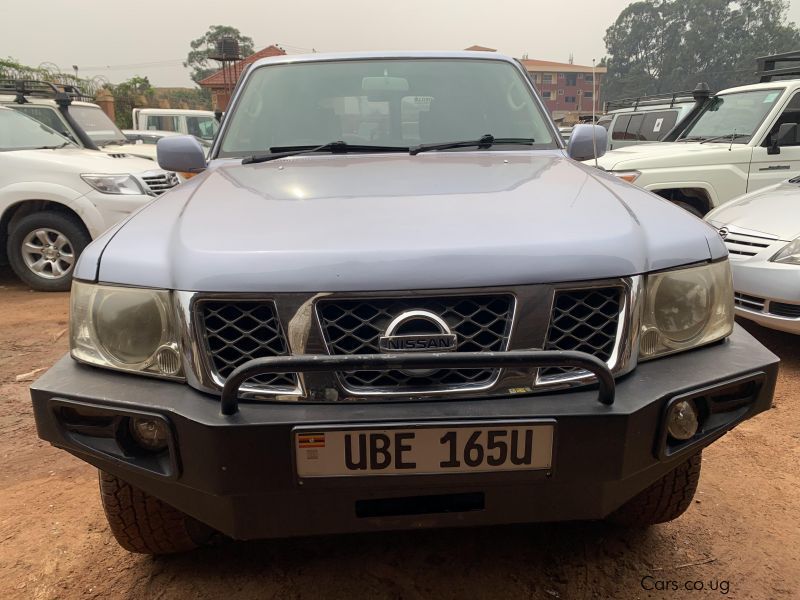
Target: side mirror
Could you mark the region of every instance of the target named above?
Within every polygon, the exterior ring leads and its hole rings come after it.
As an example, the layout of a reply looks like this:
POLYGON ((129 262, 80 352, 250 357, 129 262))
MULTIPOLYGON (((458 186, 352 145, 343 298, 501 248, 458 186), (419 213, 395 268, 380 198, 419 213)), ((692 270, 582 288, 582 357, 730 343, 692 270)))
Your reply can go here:
POLYGON ((604 155, 606 151, 608 141, 607 137, 608 133, 606 129, 602 126, 589 124, 578 124, 573 129, 567 146, 567 150, 569 157, 579 161, 589 160, 595 158, 595 147, 597 152, 596 157, 598 158, 604 155))
POLYGON ((203 171, 207 165, 204 151, 197 139, 189 135, 171 136, 160 139, 157 143, 157 160, 160 167, 169 171, 196 173, 203 171))
POLYGON ((780 154, 780 147, 783 146, 795 145, 797 141, 797 135, 798 123, 784 123, 779 126, 778 132, 774 136, 771 144, 768 148, 768 155, 780 154))

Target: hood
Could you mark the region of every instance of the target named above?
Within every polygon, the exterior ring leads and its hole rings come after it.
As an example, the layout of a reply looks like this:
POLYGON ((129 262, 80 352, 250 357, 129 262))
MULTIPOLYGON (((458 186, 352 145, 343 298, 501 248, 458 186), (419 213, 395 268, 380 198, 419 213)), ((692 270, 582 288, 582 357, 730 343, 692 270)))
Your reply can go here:
MULTIPOLYGON (((157 150, 155 144, 111 144, 99 148, 103 152, 112 155, 120 155, 125 154, 146 159, 153 161, 157 161, 157 150)), ((149 168, 153 168, 152 162, 149 168)))
MULTIPOLYGON (((703 165, 730 164, 744 161, 749 162, 752 151, 752 147, 742 144, 730 144, 730 142, 711 142, 707 143, 691 142, 660 142, 629 146, 608 152, 598 160, 598 165, 606 170, 643 169, 654 168, 670 168, 703 165)), ((595 164, 593 160, 586 163, 595 164)))
POLYGON ((705 218, 716 227, 730 226, 779 237, 779 239, 788 242, 800 236, 800 183, 789 180, 776 185, 761 189, 732 200, 709 212, 705 218))
POLYGON ((302 156, 254 165, 220 164, 150 204, 125 223, 103 249, 93 249, 79 267, 76 277, 114 283, 194 291, 293 292, 427 289, 513 285, 619 277, 725 256, 724 245, 711 227, 664 200, 554 152, 451 152, 399 155, 302 156))
POLYGON ((96 173, 117 174, 127 173, 134 174, 159 169, 153 162, 142 158, 128 155, 116 156, 103 152, 75 147, 68 147, 60 149, 45 149, 12 151, 3 153, 14 159, 24 161, 30 167, 37 162, 42 164, 43 173, 52 172, 96 173))

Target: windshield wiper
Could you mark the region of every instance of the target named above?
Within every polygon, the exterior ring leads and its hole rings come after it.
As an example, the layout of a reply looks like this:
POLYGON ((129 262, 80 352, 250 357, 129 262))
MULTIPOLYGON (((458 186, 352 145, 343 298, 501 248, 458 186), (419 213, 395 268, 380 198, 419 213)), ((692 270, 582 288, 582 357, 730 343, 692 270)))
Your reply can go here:
POLYGON ((742 137, 750 137, 749 134, 737 133, 732 133, 706 138, 699 142, 702 144, 715 141, 724 139, 725 140, 730 140, 731 144, 735 139, 742 137))
POLYGON ((701 141, 705 139, 703 136, 690 136, 682 138, 675 140, 678 142, 692 142, 701 141))
POLYGON ((476 147, 480 149, 487 149, 493 145, 498 144, 531 145, 536 141, 532 138, 496 138, 490 134, 486 134, 477 140, 447 142, 441 143, 433 143, 423 144, 410 148, 409 155, 416 155, 422 152, 440 150, 468 147, 476 147))
POLYGON ((336 141, 316 146, 289 146, 271 147, 269 154, 255 155, 242 159, 242 164, 256 164, 293 156, 311 153, 322 152, 330 152, 336 154, 340 153, 361 152, 404 152, 408 151, 408 147, 392 146, 370 145, 360 145, 352 144, 342 141, 336 141))

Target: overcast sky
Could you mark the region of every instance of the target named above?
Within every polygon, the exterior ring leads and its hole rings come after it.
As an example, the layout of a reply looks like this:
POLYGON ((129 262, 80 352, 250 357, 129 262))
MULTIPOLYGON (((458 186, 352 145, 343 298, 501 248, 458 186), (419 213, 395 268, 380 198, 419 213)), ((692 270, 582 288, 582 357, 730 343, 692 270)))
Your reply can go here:
MULTIPOLYGON (((254 39, 257 49, 276 42, 290 53, 317 51, 379 50, 383 49, 436 50, 462 49, 473 44, 492 47, 510 55, 566 62, 571 52, 576 63, 588 64, 604 55, 603 34, 630 0, 595 0, 576 2, 545 0, 398 0, 225 0, 215 3, 199 0, 138 0, 124 3, 113 0, 50 0, 43 2, 0 1, 0 54, 34 66, 49 61, 68 71, 77 64, 82 76, 104 75, 114 84, 135 75, 148 76, 155 86, 191 86, 188 71, 182 67, 191 40, 202 35, 211 24, 233 25, 254 39)), ((800 23, 800 0, 794 0, 789 11, 790 20, 800 23)))

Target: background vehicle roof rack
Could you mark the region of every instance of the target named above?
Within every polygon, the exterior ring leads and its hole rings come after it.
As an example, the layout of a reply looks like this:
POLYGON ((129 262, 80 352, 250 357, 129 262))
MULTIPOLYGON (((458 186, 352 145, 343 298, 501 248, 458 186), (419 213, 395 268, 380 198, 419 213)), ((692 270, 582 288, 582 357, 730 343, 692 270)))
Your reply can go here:
POLYGON ((76 100, 93 101, 92 97, 82 92, 77 86, 70 84, 56 83, 39 80, 17 79, 4 79, 0 78, 0 94, 15 94, 17 103, 25 103, 25 97, 48 98, 55 99, 60 94, 64 94, 71 100, 76 100))
POLYGON ((757 73, 759 82, 769 82, 774 80, 800 78, 800 50, 757 58, 758 71, 757 73))
POLYGON ((680 91, 662 94, 648 95, 637 97, 626 98, 605 102, 604 107, 604 112, 628 108, 633 108, 635 112, 641 107, 648 107, 654 105, 667 104, 671 107, 678 102, 688 102, 697 101, 697 92, 702 89, 706 94, 708 91, 708 86, 703 83, 699 83, 694 90, 680 91))

